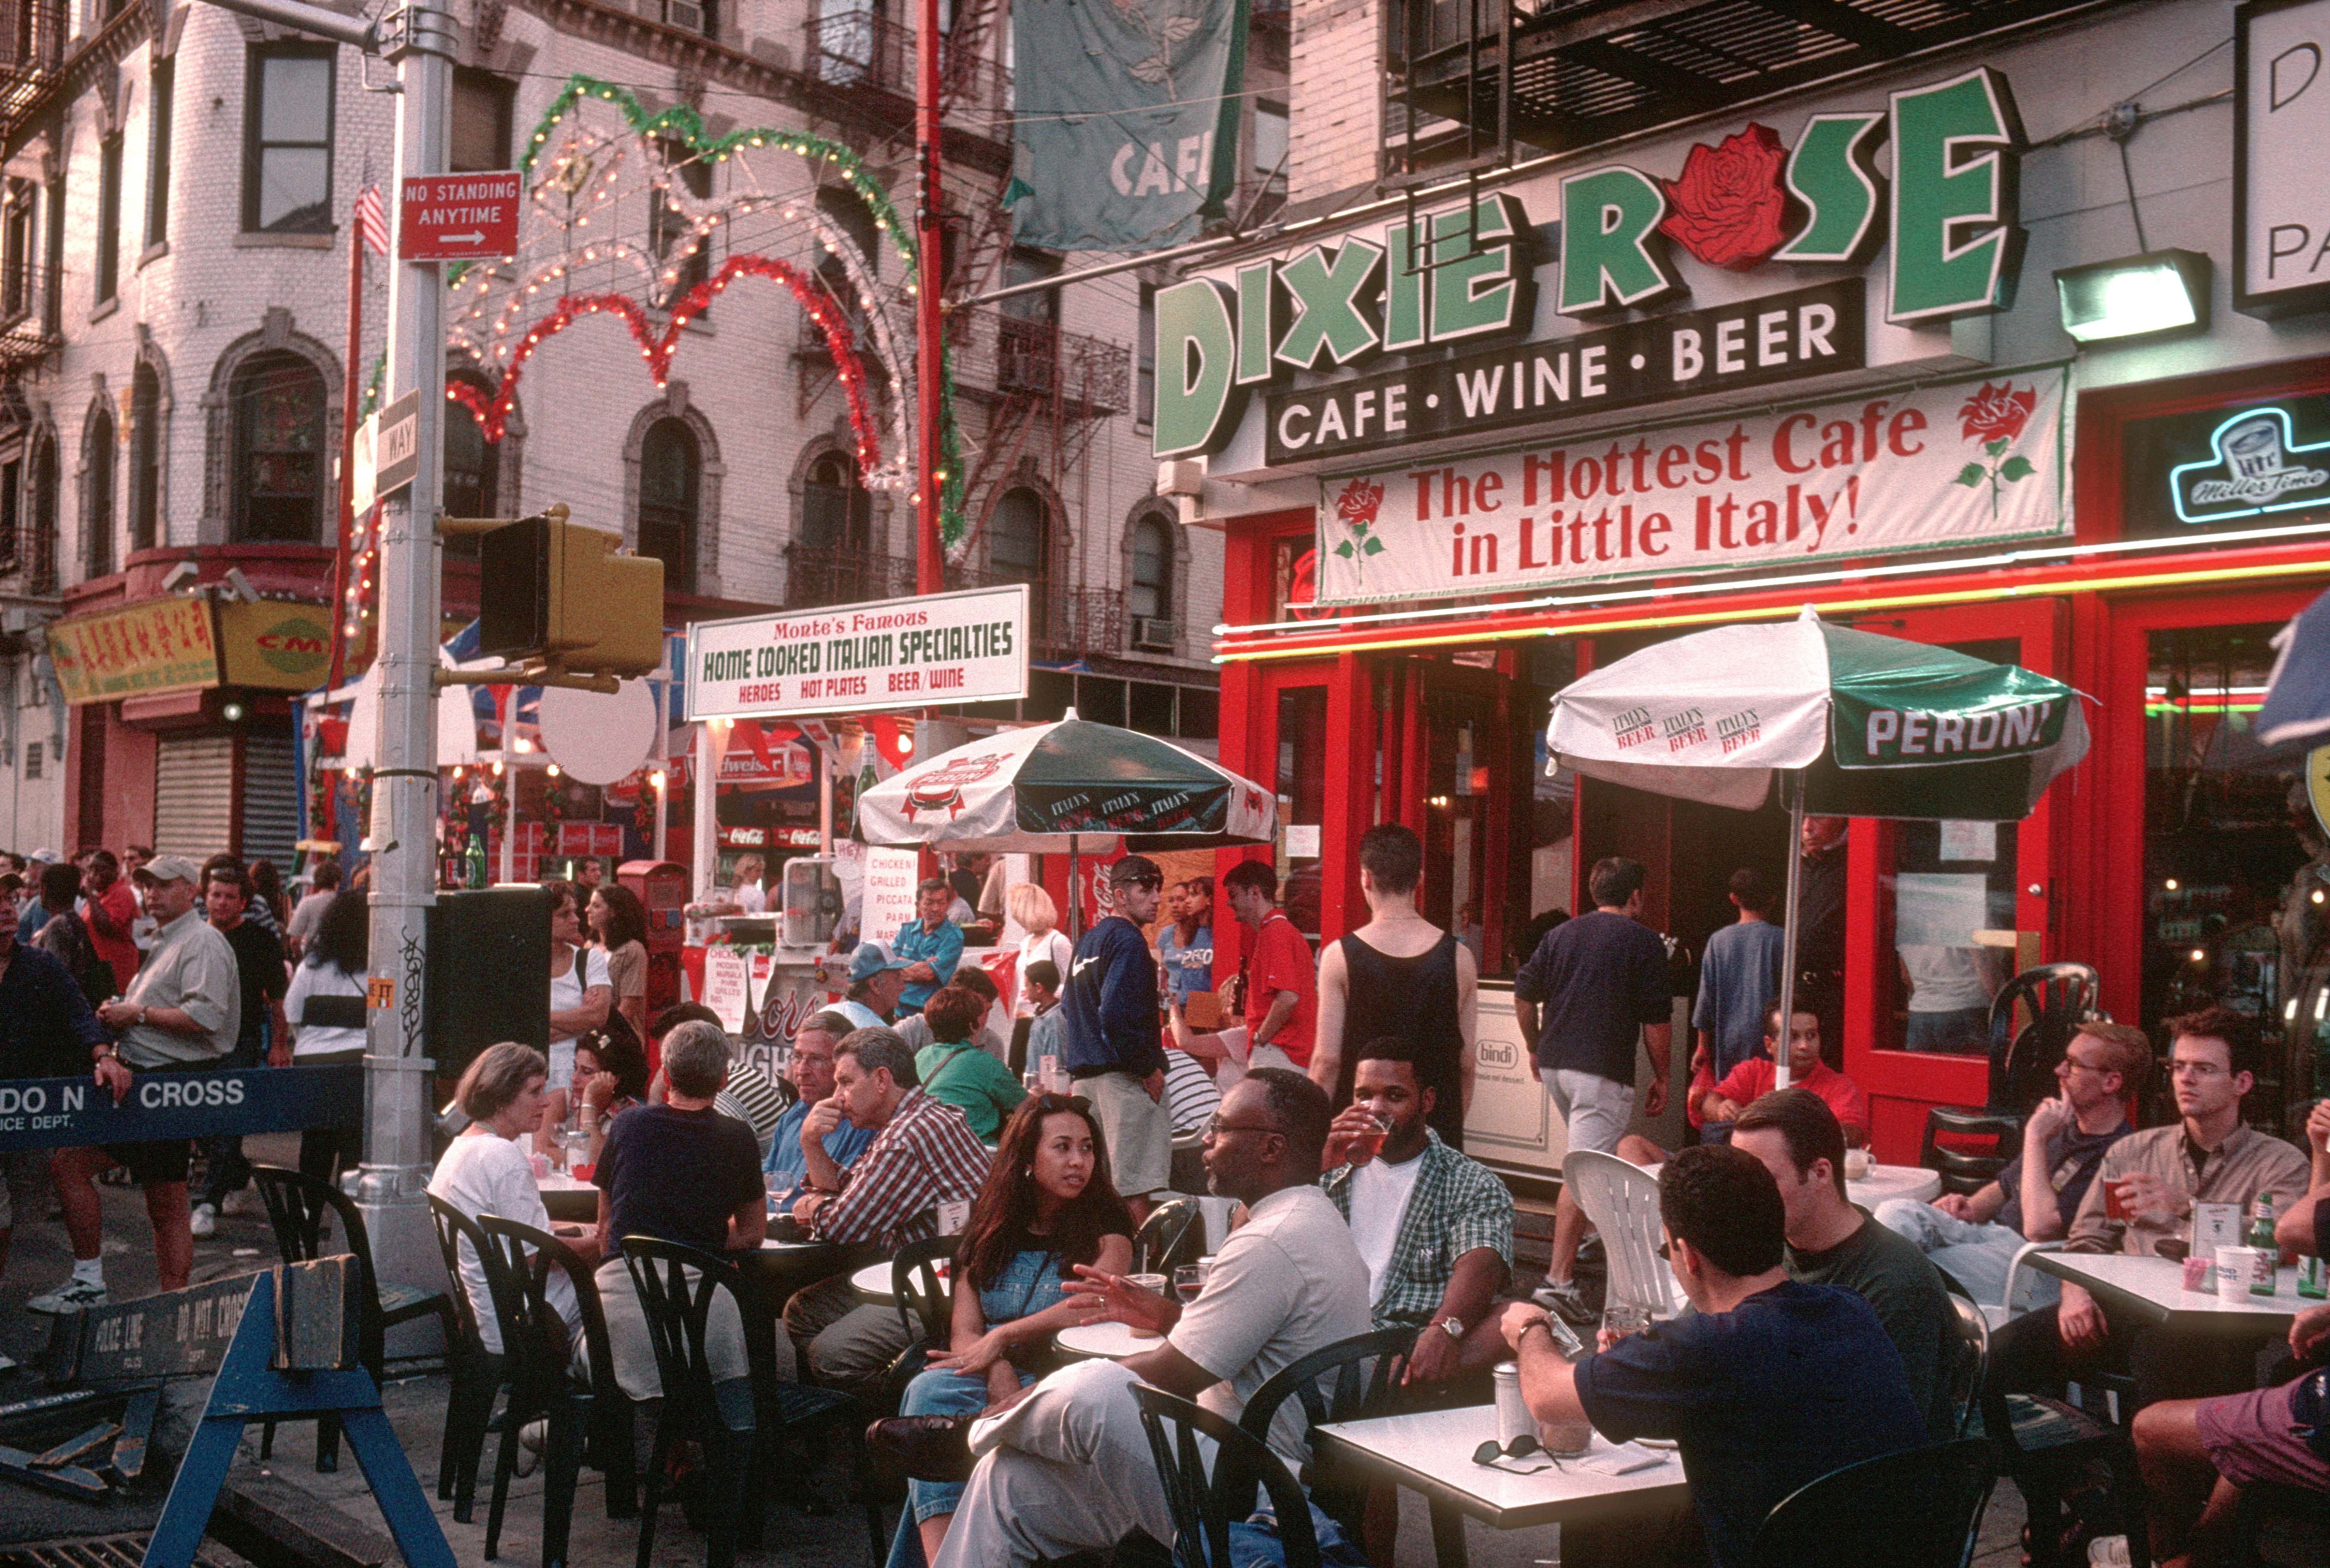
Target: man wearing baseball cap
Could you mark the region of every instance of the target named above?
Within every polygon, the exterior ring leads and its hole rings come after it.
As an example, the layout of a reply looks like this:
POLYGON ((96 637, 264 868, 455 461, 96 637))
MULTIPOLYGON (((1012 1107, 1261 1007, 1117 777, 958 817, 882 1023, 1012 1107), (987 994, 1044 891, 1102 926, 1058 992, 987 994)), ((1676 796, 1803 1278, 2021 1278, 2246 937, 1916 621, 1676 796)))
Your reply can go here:
POLYGON ((833 1009, 850 1020, 854 1027, 888 1026, 905 981, 905 973, 914 960, 895 955, 880 942, 861 942, 851 959, 846 998, 833 1009))
POLYGON ((1167 1060, 1160 1042, 1157 968, 1142 929, 1155 918, 1164 882, 1154 861, 1133 854, 1110 866, 1113 912, 1084 933, 1075 948, 1062 1000, 1064 1064, 1089 1099, 1103 1132, 1113 1174, 1137 1222, 1145 1218, 1153 1195, 1169 1192, 1172 1125, 1163 1097, 1167 1060))
MULTIPOLYGON (((184 856, 164 854, 140 866, 135 875, 147 912, 156 922, 156 943, 126 994, 99 1006, 98 1016, 115 1034, 114 1056, 131 1072, 204 1071, 213 1067, 235 1046, 241 1018, 240 981, 235 958, 225 938, 203 917, 199 869, 184 856)), ((63 1150, 51 1165, 76 1261, 71 1278, 57 1289, 26 1303, 32 1310, 61 1314, 105 1304, 108 1299, 101 1258, 101 1210, 94 1179, 118 1164, 144 1191, 156 1241, 157 1289, 168 1291, 186 1285, 193 1243, 186 1192, 191 1145, 184 1138, 63 1150)))

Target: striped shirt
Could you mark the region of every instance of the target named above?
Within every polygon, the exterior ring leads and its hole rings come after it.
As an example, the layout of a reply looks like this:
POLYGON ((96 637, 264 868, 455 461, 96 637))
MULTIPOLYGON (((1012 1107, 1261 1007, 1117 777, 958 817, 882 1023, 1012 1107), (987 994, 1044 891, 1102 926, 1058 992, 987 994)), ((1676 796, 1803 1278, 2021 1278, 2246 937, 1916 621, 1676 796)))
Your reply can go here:
MULTIPOLYGON (((1421 1167, 1401 1218, 1387 1270, 1371 1311, 1374 1327, 1422 1327, 1438 1312, 1458 1258, 1482 1247, 1495 1251, 1510 1269, 1512 1254, 1513 1202, 1503 1184, 1483 1166, 1452 1148, 1428 1128, 1421 1167)), ((1346 1164, 1324 1175, 1320 1184, 1346 1221, 1350 1221, 1352 1166, 1346 1164)))
POLYGON ((843 1192, 816 1211, 812 1223, 820 1239, 840 1242, 876 1242, 890 1249, 935 1233, 931 1212, 942 1202, 972 1200, 987 1177, 991 1157, 959 1110, 915 1088, 907 1090, 888 1121, 855 1165, 843 1172, 843 1192))
POLYGON ((1220 1107, 1221 1093, 1203 1065, 1187 1053, 1169 1046, 1165 1053, 1168 1064, 1165 1087, 1167 1107, 1173 1134, 1178 1138, 1201 1132, 1220 1107))
POLYGON ((715 1098, 714 1109, 752 1127, 762 1159, 766 1160, 777 1124, 787 1107, 783 1093, 767 1075, 739 1063, 732 1068, 729 1082, 715 1098))

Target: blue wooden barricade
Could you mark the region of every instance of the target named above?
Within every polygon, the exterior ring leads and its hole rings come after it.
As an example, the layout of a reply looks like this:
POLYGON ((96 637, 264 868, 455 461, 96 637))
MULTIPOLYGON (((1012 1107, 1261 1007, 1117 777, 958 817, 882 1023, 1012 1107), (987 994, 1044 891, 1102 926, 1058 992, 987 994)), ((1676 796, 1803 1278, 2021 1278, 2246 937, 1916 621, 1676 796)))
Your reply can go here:
POLYGON ((90 1077, 0 1080, 0 1150, 77 1147, 361 1125, 364 1102, 364 1065, 352 1063, 320 1067, 240 1069, 194 1072, 135 1072, 129 1092, 119 1104, 90 1077))

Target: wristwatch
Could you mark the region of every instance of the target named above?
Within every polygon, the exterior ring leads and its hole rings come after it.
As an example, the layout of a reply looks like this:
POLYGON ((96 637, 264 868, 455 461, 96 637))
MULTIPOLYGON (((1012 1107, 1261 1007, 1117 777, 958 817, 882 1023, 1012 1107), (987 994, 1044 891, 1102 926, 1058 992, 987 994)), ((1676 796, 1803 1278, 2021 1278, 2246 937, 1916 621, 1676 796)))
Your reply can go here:
POLYGON ((1444 1332, 1451 1340, 1460 1342, 1465 1337, 1466 1330, 1460 1318, 1454 1315, 1435 1319, 1435 1325, 1444 1332))

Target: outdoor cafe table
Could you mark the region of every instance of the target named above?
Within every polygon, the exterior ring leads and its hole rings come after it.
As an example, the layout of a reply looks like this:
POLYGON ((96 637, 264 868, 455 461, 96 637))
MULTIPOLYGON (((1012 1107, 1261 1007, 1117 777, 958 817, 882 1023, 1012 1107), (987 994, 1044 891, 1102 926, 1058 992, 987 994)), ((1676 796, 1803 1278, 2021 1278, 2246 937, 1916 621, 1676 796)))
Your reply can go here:
POLYGON ((2320 1303, 2297 1295, 2294 1269, 2279 1270, 2277 1291, 2271 1298, 2244 1295, 2232 1301, 2222 1301, 2213 1291, 2186 1291, 2182 1285, 2182 1263, 2164 1258, 2057 1252, 2031 1253, 2029 1265, 2116 1301, 2139 1318, 2173 1327, 2272 1337, 2284 1333, 2295 1314, 2320 1303))
POLYGON ((536 1177, 536 1185, 549 1216, 554 1221, 595 1221, 599 1189, 591 1182, 578 1179, 560 1170, 553 1169, 546 1175, 536 1177))
POLYGON ((1054 1345, 1062 1354, 1084 1359, 1103 1358, 1116 1360, 1153 1349, 1164 1342, 1161 1337, 1135 1338, 1130 1326, 1114 1320, 1104 1320, 1060 1329, 1055 1336, 1054 1345))
MULTIPOLYGON (((1898 1198, 1923 1202, 1930 1201, 1941 1192, 1940 1173, 1927 1167, 1911 1166, 1874 1165, 1866 1177, 1847 1179, 1847 1194, 1852 1203, 1872 1211, 1883 1202, 1898 1198)), ((1659 1164, 1642 1167, 1654 1179, 1662 1168, 1659 1164)))
POLYGON ((1586 1467, 1611 1455, 1615 1445, 1595 1433, 1587 1455, 1537 1469, 1536 1459, 1492 1466, 1476 1465, 1471 1457, 1482 1443, 1497 1439, 1496 1408, 1485 1404, 1320 1425, 1312 1431, 1314 1455, 1321 1464, 1331 1461, 1417 1491, 1431 1507, 1437 1559, 1442 1568, 1463 1568, 1466 1558, 1462 1516, 1469 1515, 1499 1530, 1656 1513, 1681 1505, 1689 1497, 1677 1452, 1616 1445, 1637 1458, 1654 1458, 1660 1462, 1622 1476, 1605 1475, 1586 1467))

